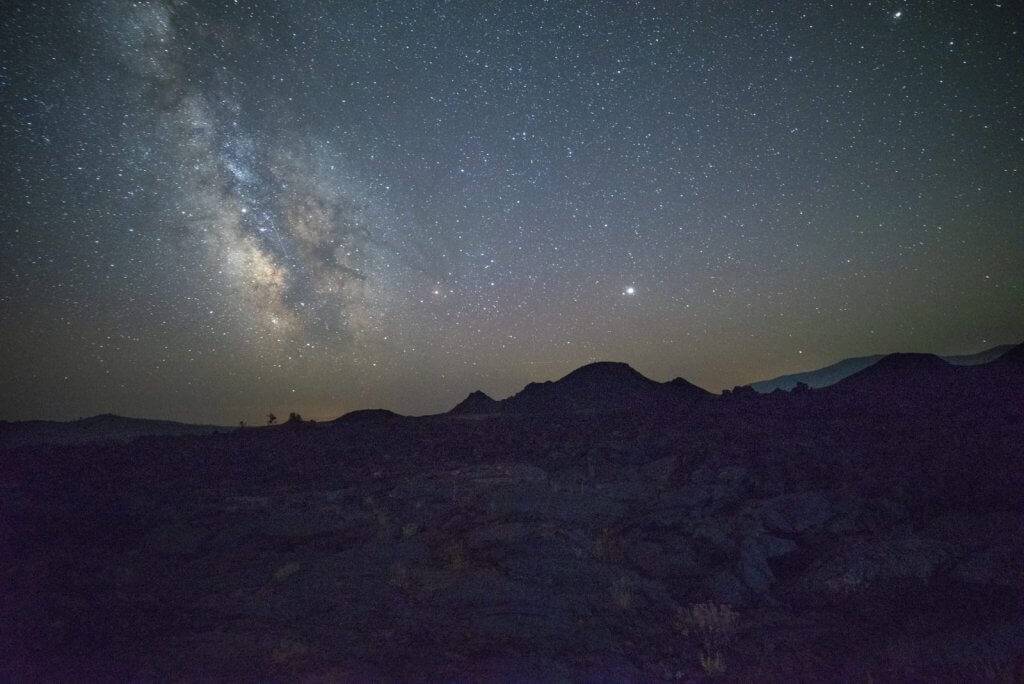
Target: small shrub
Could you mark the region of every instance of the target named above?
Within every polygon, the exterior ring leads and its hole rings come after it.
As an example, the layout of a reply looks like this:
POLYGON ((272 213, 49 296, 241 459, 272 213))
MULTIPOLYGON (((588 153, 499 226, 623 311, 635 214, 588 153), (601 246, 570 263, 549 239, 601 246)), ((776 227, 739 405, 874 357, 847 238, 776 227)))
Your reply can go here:
POLYGON ((401 591, 406 592, 411 591, 413 587, 412 576, 408 568, 401 563, 396 562, 391 565, 389 571, 390 572, 389 579, 390 583, 401 591))
POLYGON ((460 541, 455 541, 445 546, 443 550, 443 557, 444 563, 447 569, 454 572, 458 572, 464 569, 466 565, 466 553, 463 545, 460 541))
POLYGON ((698 656, 701 667, 708 676, 724 673, 725 668, 722 652, 732 641, 735 635, 739 615, 728 605, 708 602, 694 604, 680 611, 677 617, 677 625, 685 636, 690 636, 698 640, 701 646, 698 656))
POLYGON ((615 604, 622 610, 628 610, 632 608, 635 602, 632 582, 627 577, 619 577, 613 584, 611 591, 615 604))
POLYGON ((283 639, 272 649, 271 656, 273 661, 278 664, 283 664, 303 659, 309 654, 310 650, 306 644, 300 641, 288 639, 283 639))
POLYGON ((279 581, 286 579, 297 572, 301 569, 301 565, 296 562, 290 562, 277 569, 274 573, 274 578, 279 581))
POLYGON ((610 562, 617 562, 622 560, 625 556, 625 543, 619 531, 614 528, 606 527, 602 529, 594 547, 594 554, 596 558, 610 562))
POLYGON ((721 653, 717 651, 713 656, 702 652, 699 655, 700 664, 706 675, 713 676, 723 673, 725 669, 721 653))

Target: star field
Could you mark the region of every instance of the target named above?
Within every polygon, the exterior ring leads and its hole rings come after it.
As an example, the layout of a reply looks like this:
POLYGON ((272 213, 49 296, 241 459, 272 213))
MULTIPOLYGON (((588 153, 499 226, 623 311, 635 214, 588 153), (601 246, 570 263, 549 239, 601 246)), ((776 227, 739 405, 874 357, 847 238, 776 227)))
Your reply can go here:
POLYGON ((656 380, 680 375, 713 391, 858 355, 895 351, 966 352, 1024 339, 1024 42, 1020 9, 1010 2, 788 3, 758 7, 722 2, 221 2, 97 0, 11 3, 0 16, 0 189, 1 419, 70 418, 104 412, 220 423, 257 422, 268 411, 327 418, 370 406, 417 414, 445 410, 476 388, 500 397, 593 360, 623 360, 656 380))

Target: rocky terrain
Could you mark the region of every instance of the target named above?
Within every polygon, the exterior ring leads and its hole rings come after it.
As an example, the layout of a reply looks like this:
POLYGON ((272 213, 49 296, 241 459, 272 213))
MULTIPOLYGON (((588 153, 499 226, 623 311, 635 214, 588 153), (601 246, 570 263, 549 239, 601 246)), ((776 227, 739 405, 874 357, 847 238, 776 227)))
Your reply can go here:
POLYGON ((594 364, 553 383, 535 384, 502 403, 477 393, 449 414, 412 418, 381 411, 361 411, 329 423, 297 423, 218 434, 141 437, 131 441, 11 446, 0 452, 0 677, 19 680, 167 679, 382 680, 860 680, 1021 681, 1024 644, 1024 345, 984 365, 957 367, 926 355, 893 355, 829 387, 763 395, 743 387, 717 397, 681 381, 654 383, 621 364, 594 364))

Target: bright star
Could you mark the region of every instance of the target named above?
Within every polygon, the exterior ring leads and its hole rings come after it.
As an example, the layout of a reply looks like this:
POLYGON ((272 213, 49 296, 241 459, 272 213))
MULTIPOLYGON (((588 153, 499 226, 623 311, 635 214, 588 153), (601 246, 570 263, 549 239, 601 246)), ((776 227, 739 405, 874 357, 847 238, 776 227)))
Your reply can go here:
POLYGON ((893 18, 897 20, 901 18, 903 14, 903 10, 898 10, 893 13, 893 18))
POLYGON ((630 286, 625 289, 624 293, 625 295, 629 295, 631 296, 635 294, 635 288, 632 286, 630 286))

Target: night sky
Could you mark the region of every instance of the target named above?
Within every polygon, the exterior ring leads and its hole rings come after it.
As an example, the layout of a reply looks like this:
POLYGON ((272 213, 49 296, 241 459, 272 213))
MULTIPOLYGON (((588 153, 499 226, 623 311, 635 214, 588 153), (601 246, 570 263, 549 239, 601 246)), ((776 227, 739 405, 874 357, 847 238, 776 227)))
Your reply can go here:
POLYGON ((1024 339, 1024 15, 1018 2, 527 2, 87 1, 4 3, 0 20, 0 419, 73 418, 104 412, 230 424, 294 410, 321 419, 372 406, 416 414, 446 410, 475 388, 499 398, 593 360, 621 360, 659 381, 681 376, 713 391, 858 355, 896 351, 967 352, 1024 339))

